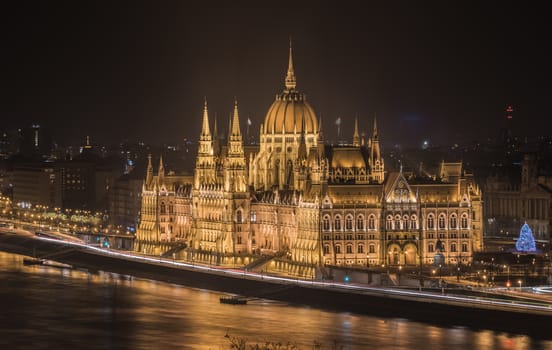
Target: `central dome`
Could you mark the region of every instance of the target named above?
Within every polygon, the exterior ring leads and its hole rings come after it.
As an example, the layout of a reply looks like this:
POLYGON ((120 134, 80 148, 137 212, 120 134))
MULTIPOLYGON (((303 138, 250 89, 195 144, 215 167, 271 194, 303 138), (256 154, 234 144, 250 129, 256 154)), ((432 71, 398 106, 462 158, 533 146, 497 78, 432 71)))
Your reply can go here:
POLYGON ((284 93, 277 95, 275 100, 267 112, 264 125, 266 133, 285 133, 287 134, 297 132, 314 133, 318 133, 318 122, 314 110, 306 100, 305 96, 295 91, 285 91, 284 93))
POLYGON ((290 44, 289 61, 288 69, 285 80, 285 88, 283 92, 278 95, 266 114, 264 125, 265 133, 280 133, 291 134, 297 132, 314 133, 318 133, 318 121, 313 109, 307 101, 305 96, 296 90, 296 80, 294 72, 292 56, 292 49, 290 44))

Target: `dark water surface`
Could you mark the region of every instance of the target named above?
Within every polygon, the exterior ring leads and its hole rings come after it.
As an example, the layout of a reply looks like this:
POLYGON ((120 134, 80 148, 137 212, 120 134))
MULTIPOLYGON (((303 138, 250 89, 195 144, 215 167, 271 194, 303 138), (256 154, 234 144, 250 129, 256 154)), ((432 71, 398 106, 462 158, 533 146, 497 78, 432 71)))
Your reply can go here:
POLYGON ((527 336, 501 333, 485 330, 475 331, 464 328, 446 328, 400 319, 387 319, 344 313, 324 311, 312 308, 292 306, 284 303, 259 300, 250 301, 247 305, 228 305, 219 303, 220 293, 146 280, 136 279, 109 273, 90 274, 82 271, 41 266, 24 266, 22 256, 0 253, 0 349, 228 349, 229 342, 224 338, 225 333, 254 342, 293 342, 301 349, 312 349, 315 341, 321 344, 321 349, 334 349, 334 342, 346 349, 552 349, 552 342, 533 339, 527 336))

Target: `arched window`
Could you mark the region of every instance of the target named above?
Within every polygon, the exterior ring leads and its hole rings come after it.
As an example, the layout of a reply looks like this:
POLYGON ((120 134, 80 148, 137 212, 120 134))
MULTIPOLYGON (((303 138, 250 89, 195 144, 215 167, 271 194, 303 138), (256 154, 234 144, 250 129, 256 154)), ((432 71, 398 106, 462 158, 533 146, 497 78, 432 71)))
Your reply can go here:
POLYGON ((172 214, 170 215, 174 214, 174 207, 172 203, 169 203, 169 214, 172 214))
POLYGON ((414 230, 418 228, 417 221, 417 217, 416 215, 412 215, 411 217, 410 224, 410 229, 414 230))
POLYGON ((428 252, 434 252, 434 247, 433 243, 429 243, 431 244, 428 244, 428 252))
POLYGON ((467 213, 463 213, 461 219, 461 228, 463 229, 467 229, 468 227, 468 215, 467 213))
POLYGON ((330 249, 329 245, 324 245, 324 254, 328 254, 330 253, 330 249))
POLYGON ((353 216, 349 214, 349 215, 346 216, 345 223, 345 229, 348 231, 352 231, 353 229, 353 216))
POLYGON ((393 228, 393 219, 391 215, 388 215, 386 219, 386 230, 392 230, 393 228))
POLYGON ((335 248, 335 252, 336 254, 340 254, 341 252, 341 247, 340 245, 336 245, 335 248))
POLYGON ((375 253, 375 246, 374 244, 370 244, 369 247, 369 253, 373 253, 371 254, 375 253))
POLYGON ((374 215, 370 215, 369 219, 368 220, 368 229, 373 230, 377 229, 376 228, 375 222, 375 218, 374 215))
POLYGON ((457 247, 456 243, 451 243, 450 250, 452 252, 457 252, 457 247))
POLYGON ((462 252, 468 252, 468 244, 466 243, 462 243, 462 252))
POLYGON ((404 230, 408 230, 409 228, 409 219, 408 215, 404 215, 402 219, 403 220, 403 224, 404 230))
POLYGON ((349 244, 347 245, 346 246, 346 253, 348 254, 352 254, 353 252, 353 246, 349 244))
POLYGON ((236 222, 238 223, 242 223, 242 211, 240 210, 239 209, 236 213, 236 222))
POLYGON ((429 214, 427 220, 427 228, 430 229, 434 229, 435 227, 434 219, 434 215, 433 214, 429 214))
POLYGON ((334 219, 334 230, 336 231, 340 231, 341 229, 341 217, 338 215, 336 215, 334 219))
POLYGON ((160 214, 166 214, 166 206, 164 202, 161 202, 160 209, 160 214))
POLYGON ((323 230, 325 231, 329 231, 330 229, 330 217, 329 215, 325 215, 323 218, 323 230))
POLYGON ((360 245, 358 245, 357 249, 357 253, 362 254, 364 253, 364 247, 361 243, 360 245))
POLYGON ((363 215, 358 215, 357 218, 356 229, 359 231, 363 231, 364 229, 364 219, 363 215))
POLYGON ((400 215, 397 214, 395 217, 394 228, 396 230, 401 230, 402 228, 402 224, 400 215))
POLYGON ((445 214, 440 214, 438 220, 438 228, 441 229, 445 229, 445 214))
POLYGON ((453 229, 457 229, 457 218, 456 214, 451 214, 450 221, 450 228, 453 229))

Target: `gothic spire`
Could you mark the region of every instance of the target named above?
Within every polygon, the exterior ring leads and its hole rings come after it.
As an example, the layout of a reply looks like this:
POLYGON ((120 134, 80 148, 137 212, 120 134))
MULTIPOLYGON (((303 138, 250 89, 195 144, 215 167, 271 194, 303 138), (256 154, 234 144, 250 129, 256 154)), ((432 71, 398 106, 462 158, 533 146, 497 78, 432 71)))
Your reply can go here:
POLYGON ((203 137, 207 136, 208 137, 212 136, 211 135, 209 123, 208 114, 207 102, 206 97, 204 101, 203 116, 202 131, 201 136, 203 137))
POLYGON ((360 139, 358 131, 358 117, 355 117, 354 131, 353 140, 353 146, 355 147, 359 147, 360 145, 360 139))
POLYGON ((318 128, 318 135, 319 139, 323 139, 323 135, 322 120, 322 116, 319 117, 318 128))
POLYGON ((151 183, 153 176, 153 171, 151 158, 151 152, 148 156, 148 163, 146 175, 146 186, 149 186, 150 182, 151 183))
POLYGON ((220 142, 218 133, 217 122, 216 113, 215 115, 213 133, 213 148, 214 154, 218 156, 220 151, 220 142))
POLYGON ((235 100, 233 116, 231 124, 231 134, 228 136, 235 137, 239 137, 241 140, 241 134, 239 121, 238 104, 237 99, 235 100))
POLYGON ((287 90, 295 90, 296 86, 296 79, 294 71, 293 62, 292 51, 292 47, 291 36, 290 38, 289 55, 288 68, 285 80, 285 85, 287 90))
POLYGON ((373 127, 373 136, 372 134, 373 139, 377 139, 378 138, 377 123, 376 116, 374 116, 373 127))
POLYGON ((163 182, 165 171, 163 162, 162 155, 160 156, 159 167, 158 174, 159 184, 161 185, 163 182))

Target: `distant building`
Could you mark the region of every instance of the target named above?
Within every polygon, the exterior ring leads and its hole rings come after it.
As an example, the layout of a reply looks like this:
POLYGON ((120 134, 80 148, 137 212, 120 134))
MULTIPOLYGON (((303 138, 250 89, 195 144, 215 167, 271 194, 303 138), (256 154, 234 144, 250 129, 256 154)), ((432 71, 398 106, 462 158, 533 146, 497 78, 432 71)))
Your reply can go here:
POLYGON ((100 211, 107 210, 109 190, 115 179, 121 176, 123 172, 123 162, 119 159, 100 158, 92 153, 84 152, 72 160, 49 161, 18 159, 13 160, 13 198, 15 202, 22 201, 66 209, 80 209, 94 211, 100 211))
POLYGON ((22 203, 28 203, 33 205, 37 204, 61 208, 62 206, 62 175, 61 171, 55 164, 39 162, 31 162, 27 163, 20 163, 15 165, 13 173, 13 201, 15 204, 22 203))
POLYGON ((130 172, 115 180, 109 191, 109 223, 116 228, 120 227, 125 232, 135 233, 139 223, 142 191, 143 179, 143 172, 138 173, 137 169, 130 172))
POLYGON ((335 146, 324 144, 322 124, 304 95, 297 91, 291 49, 284 91, 277 95, 260 128, 259 145, 247 154, 242 137, 237 101, 235 105, 225 147, 220 147, 215 124, 212 134, 206 101, 203 112, 203 120, 193 178, 167 176, 161 160, 158 175, 154 177, 152 164, 148 166, 142 194, 141 221, 135 244, 137 250, 152 254, 163 254, 174 248, 175 242, 184 242, 188 248, 179 252, 182 258, 226 265, 246 265, 255 260, 272 259, 265 265, 268 270, 306 277, 324 275, 324 265, 358 267, 375 265, 470 264, 474 253, 482 249, 482 208, 481 193, 471 174, 466 174, 461 163, 443 163, 432 176, 408 174, 401 168, 394 171, 386 170, 380 147, 378 129, 374 119, 372 135, 367 142, 360 138, 356 121, 353 138, 348 145, 335 146))
POLYGON ((507 168, 498 170, 487 178, 484 187, 484 194, 485 235, 491 237, 503 237, 516 238, 523 224, 527 223, 532 229, 535 240, 548 242, 550 238, 550 233, 552 194, 552 175, 541 172, 544 159, 540 162, 535 154, 526 154, 523 158, 521 167, 507 168))

